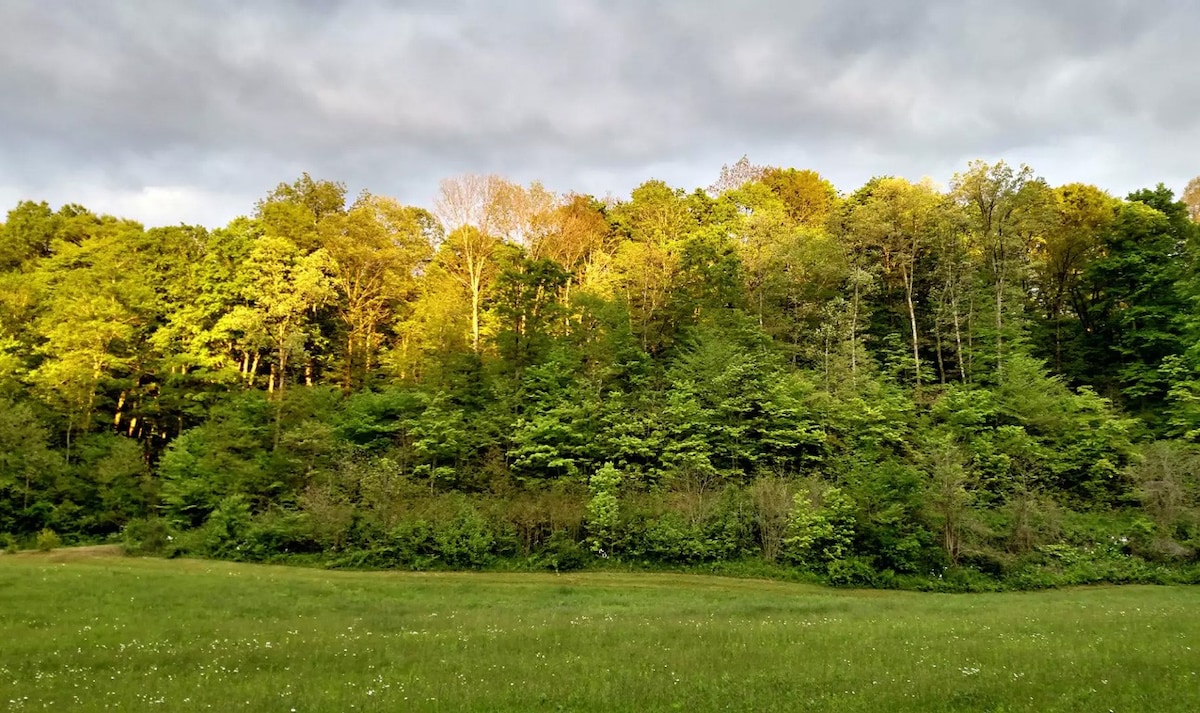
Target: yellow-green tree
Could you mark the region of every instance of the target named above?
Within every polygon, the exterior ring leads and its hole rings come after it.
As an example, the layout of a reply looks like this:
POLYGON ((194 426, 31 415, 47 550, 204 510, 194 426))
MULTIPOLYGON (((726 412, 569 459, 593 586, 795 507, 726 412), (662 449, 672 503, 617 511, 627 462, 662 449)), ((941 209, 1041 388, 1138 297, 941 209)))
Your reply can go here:
POLYGON ((330 283, 337 292, 336 309, 345 331, 341 368, 343 390, 351 391, 373 367, 382 344, 384 326, 395 320, 404 320, 417 288, 416 274, 430 259, 432 250, 431 239, 438 229, 432 216, 423 210, 402 205, 393 199, 364 194, 346 214, 331 214, 320 222, 322 243, 329 256, 330 283))
POLYGON ((861 245, 878 252, 885 279, 898 280, 903 290, 908 326, 914 384, 919 386, 922 380, 920 347, 921 337, 916 304, 917 282, 921 277, 918 273, 938 234, 948 229, 947 201, 929 180, 914 184, 902 178, 883 178, 874 183, 868 196, 850 212, 849 227, 853 238, 861 245))

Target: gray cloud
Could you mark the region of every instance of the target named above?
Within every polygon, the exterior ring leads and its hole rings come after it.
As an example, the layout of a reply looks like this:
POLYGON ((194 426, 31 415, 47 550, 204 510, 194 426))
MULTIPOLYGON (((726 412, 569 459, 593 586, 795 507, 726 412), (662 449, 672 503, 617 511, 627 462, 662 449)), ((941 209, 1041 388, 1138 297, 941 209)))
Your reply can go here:
POLYGON ((158 223, 196 220, 213 226, 251 208, 256 197, 304 171, 427 205, 440 177, 466 171, 496 171, 520 180, 541 179, 556 189, 622 193, 652 175, 688 188, 709 184, 721 165, 747 153, 754 162, 816 168, 846 191, 881 172, 946 181, 972 157, 1029 163, 1052 182, 1089 181, 1117 193, 1162 180, 1177 189, 1200 170, 1200 85, 1193 77, 1190 32, 1200 24, 1200 8, 1188 0, 1017 2, 710 2, 699 0, 534 2, 159 2, 152 0, 113 2, 15 0, 0 5, 0 197, 9 205, 23 197, 76 202, 158 223))

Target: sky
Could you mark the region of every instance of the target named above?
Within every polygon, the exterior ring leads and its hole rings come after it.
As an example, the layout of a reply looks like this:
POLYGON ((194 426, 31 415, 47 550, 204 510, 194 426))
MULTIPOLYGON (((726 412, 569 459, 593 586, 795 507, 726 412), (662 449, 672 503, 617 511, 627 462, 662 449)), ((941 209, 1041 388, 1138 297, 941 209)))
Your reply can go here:
POLYGON ((521 182, 539 180, 554 190, 626 197, 634 186, 654 177, 688 190, 712 184, 723 165, 746 155, 754 164, 815 169, 847 193, 877 174, 947 182, 972 159, 1027 164, 1052 184, 1089 181, 1117 195, 1162 182, 1177 192, 1200 171, 1200 3, 1193 0, 823 1, 596 0, 414 1, 222 0, 4 0, 0 5, 0 209, 24 199, 71 202, 152 225, 187 223, 216 227, 253 210, 255 201, 304 172, 429 208, 442 178, 465 173, 496 173, 521 182))

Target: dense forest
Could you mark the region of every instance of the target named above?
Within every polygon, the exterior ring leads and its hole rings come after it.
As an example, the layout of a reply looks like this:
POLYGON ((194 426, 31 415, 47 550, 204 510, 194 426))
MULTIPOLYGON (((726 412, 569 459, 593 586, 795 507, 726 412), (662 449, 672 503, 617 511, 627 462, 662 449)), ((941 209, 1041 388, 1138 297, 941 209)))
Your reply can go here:
POLYGON ((1050 185, 1028 168, 973 162, 947 186, 882 176, 845 195, 813 171, 753 166, 743 158, 706 190, 687 192, 652 179, 623 200, 603 200, 475 174, 445 180, 431 210, 309 177, 280 185, 228 226, 152 228, 71 205, 22 202, 0 227, 0 539, 10 547, 119 540, 137 552, 368 567, 683 567, 817 577, 837 584, 969 588, 1103 581, 1200 581, 1200 179, 1179 200, 1162 184, 1118 198, 1091 184, 1050 185))

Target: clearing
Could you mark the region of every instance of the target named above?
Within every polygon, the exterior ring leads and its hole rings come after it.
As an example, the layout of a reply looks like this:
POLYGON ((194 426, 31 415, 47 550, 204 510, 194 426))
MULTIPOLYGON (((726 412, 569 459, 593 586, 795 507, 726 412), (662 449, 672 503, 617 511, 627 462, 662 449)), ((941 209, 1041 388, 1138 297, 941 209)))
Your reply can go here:
POLYGON ((0 556, 0 710, 525 711, 940 711, 1197 711, 1200 702, 1200 588, 1125 586, 1008 594, 952 595, 840 590, 785 583, 684 575, 631 574, 357 573, 205 561, 126 558, 102 550, 0 556))

